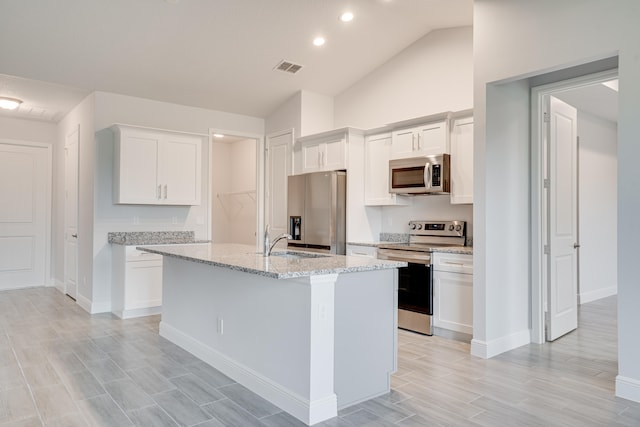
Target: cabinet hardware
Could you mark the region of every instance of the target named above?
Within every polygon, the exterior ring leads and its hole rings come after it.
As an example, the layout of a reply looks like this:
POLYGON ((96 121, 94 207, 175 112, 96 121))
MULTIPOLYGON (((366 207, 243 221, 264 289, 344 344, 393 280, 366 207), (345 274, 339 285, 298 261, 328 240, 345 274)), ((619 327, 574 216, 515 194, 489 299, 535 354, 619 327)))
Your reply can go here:
POLYGON ((76 238, 79 236, 76 234, 72 234, 71 237, 76 238))
POLYGON ((164 187, 164 199, 167 199, 167 184, 165 184, 164 187))
POLYGON ((161 199, 161 185, 158 185, 157 194, 157 199, 161 199))

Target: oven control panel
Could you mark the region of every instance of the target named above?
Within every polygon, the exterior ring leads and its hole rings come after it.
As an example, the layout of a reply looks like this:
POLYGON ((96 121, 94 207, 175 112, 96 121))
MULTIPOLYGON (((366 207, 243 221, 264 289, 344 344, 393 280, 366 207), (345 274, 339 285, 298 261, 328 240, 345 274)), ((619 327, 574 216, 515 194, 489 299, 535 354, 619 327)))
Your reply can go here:
POLYGON ((466 221, 427 221, 415 220, 409 222, 409 235, 426 236, 460 237, 466 236, 466 221))

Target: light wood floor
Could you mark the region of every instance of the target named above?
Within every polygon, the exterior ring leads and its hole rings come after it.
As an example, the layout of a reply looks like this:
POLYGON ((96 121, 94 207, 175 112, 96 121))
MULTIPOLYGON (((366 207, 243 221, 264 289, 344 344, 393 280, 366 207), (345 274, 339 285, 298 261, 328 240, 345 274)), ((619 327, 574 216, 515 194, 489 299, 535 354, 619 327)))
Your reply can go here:
MULTIPOLYGON (((0 427, 59 426, 199 426, 204 427, 237 426, 300 426, 300 422, 179 348, 158 336, 159 316, 122 321, 108 314, 90 316, 55 289, 38 289, 0 292, 0 427)), ((393 389, 391 394, 342 410, 338 417, 318 425, 325 427, 356 426, 555 426, 640 426, 640 405, 614 397, 614 379, 617 372, 616 301, 615 297, 581 306, 579 329, 556 342, 544 345, 529 345, 488 360, 469 356, 469 344, 440 337, 427 337, 400 330, 399 347, 399 370, 393 377, 393 389)))

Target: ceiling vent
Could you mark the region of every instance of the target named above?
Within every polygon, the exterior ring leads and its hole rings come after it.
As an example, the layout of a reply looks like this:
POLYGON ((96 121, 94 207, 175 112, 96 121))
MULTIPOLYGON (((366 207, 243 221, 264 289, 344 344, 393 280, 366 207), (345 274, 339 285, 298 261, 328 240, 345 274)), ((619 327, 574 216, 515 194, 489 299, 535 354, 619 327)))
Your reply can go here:
POLYGON ((275 66, 273 70, 280 71, 292 74, 295 74, 302 69, 302 65, 296 64, 292 62, 284 60, 283 60, 275 66))

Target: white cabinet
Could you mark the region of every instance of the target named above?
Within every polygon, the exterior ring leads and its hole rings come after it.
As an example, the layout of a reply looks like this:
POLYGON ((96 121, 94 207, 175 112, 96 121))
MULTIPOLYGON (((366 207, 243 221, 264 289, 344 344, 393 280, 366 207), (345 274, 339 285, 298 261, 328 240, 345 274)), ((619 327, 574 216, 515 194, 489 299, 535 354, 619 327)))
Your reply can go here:
POLYGON ((346 249, 346 254, 349 256, 359 256, 371 258, 377 258, 377 247, 373 246, 361 245, 347 244, 346 249))
POLYGON ((473 334, 473 259, 472 255, 433 252, 432 256, 434 319, 434 326, 445 329, 468 334, 473 334))
POLYGON ((111 293, 112 299, 112 312, 117 316, 123 319, 161 313, 162 300, 162 256, 137 250, 134 246, 113 245, 113 268, 111 293))
POLYGON ((392 144, 391 157, 395 159, 434 155, 445 153, 449 153, 449 134, 448 119, 409 128, 397 130, 392 133, 392 144))
POLYGON ((309 139, 303 138, 299 138, 294 147, 294 174, 301 174, 322 171, 342 170, 347 169, 347 157, 346 134, 343 132, 337 135, 315 136, 309 139))
POLYGON ((392 143, 392 137, 390 133, 384 133, 367 137, 365 144, 365 180, 364 184, 365 198, 365 205, 371 206, 390 205, 406 205, 410 204, 410 199, 405 196, 389 193, 389 169, 388 164, 391 157, 392 143))
POLYGON ((201 152, 202 138, 194 135, 160 131, 123 125, 113 125, 116 136, 114 148, 114 203, 123 204, 186 205, 199 205, 201 197, 201 165, 202 161, 201 152))
POLYGON ((469 204, 473 203, 473 117, 461 117, 452 120, 451 141, 451 204, 469 204))

